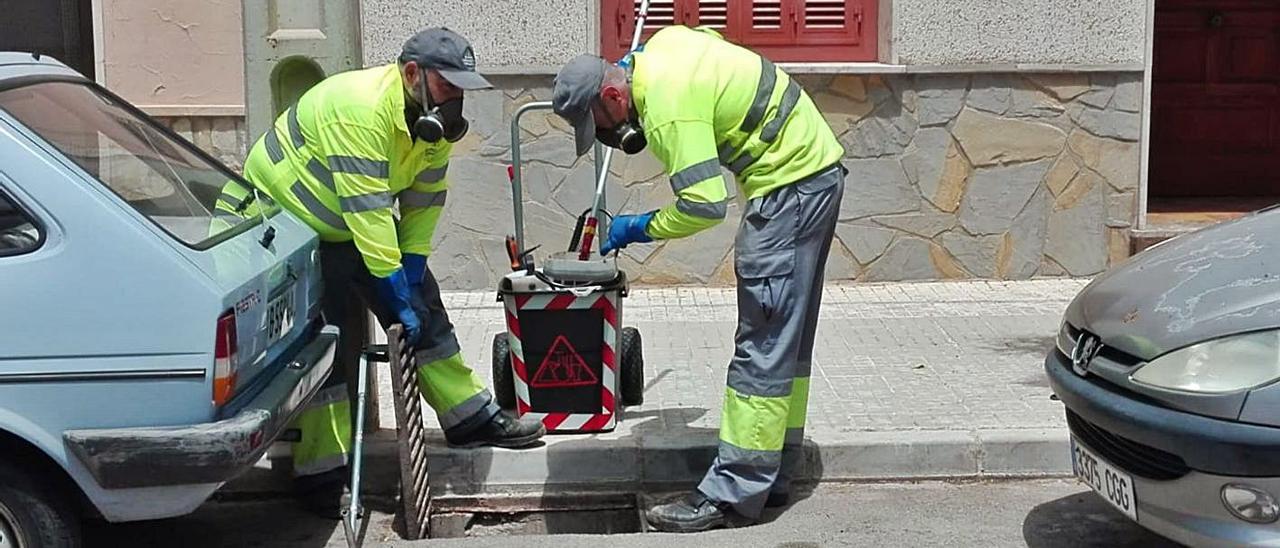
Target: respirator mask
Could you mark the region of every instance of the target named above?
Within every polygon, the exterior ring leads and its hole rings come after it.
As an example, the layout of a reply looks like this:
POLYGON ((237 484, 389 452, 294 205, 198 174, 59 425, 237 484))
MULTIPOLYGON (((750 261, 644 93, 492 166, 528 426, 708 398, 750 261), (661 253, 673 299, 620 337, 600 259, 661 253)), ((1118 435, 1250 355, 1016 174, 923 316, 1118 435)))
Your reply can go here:
POLYGON ((415 136, 433 144, 443 139, 451 143, 461 140, 466 134, 469 128, 469 123, 463 116, 463 97, 448 100, 440 104, 436 104, 430 92, 427 82, 427 73, 425 68, 420 68, 420 76, 419 81, 422 105, 420 114, 412 124, 412 131, 415 136))
MULTIPOLYGON (((607 146, 618 149, 629 155, 637 154, 647 146, 647 140, 639 123, 638 115, 633 105, 629 110, 629 114, 627 118, 618 121, 608 120, 612 125, 607 128, 597 128, 596 133, 597 140, 607 146)), ((607 109, 602 108, 606 116, 608 116, 607 109)))

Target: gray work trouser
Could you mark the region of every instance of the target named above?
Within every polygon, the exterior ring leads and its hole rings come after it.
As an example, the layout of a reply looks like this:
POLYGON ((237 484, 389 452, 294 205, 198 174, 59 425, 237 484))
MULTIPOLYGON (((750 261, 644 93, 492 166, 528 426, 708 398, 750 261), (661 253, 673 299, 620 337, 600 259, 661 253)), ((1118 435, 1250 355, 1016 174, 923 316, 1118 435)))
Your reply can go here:
POLYGON ((845 169, 838 164, 749 202, 736 239, 735 250, 739 323, 735 337, 736 351, 729 367, 718 454, 697 490, 712 500, 731 503, 738 514, 757 519, 770 492, 787 493, 801 454, 813 349, 821 299, 825 265, 834 234, 844 187, 845 169))

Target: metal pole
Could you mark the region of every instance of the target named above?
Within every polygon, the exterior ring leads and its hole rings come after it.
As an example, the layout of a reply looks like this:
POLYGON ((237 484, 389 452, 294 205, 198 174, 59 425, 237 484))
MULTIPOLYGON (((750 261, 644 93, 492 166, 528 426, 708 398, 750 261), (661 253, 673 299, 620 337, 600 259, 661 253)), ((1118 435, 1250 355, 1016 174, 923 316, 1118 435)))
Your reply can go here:
MULTIPOLYGON (((605 147, 598 141, 593 141, 593 157, 596 167, 596 178, 603 177, 608 168, 608 163, 602 162, 605 151, 605 147)), ((599 233, 607 234, 609 228, 607 222, 603 219, 599 219, 597 223, 599 233)), ((600 200, 601 204, 607 203, 607 188, 602 188, 600 200)), ((598 239, 597 244, 602 241, 598 239)))
POLYGON ((359 360, 357 396, 357 412, 352 450, 351 502, 342 517, 345 535, 348 547, 360 546, 363 539, 362 535, 363 509, 360 502, 363 459, 364 426, 369 364, 367 357, 363 352, 359 360))

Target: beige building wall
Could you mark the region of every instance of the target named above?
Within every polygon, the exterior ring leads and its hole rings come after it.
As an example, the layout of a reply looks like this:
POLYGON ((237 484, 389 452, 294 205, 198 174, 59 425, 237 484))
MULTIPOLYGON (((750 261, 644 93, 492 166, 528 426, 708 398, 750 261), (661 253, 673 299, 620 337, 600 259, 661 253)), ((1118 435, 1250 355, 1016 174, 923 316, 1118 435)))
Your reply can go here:
POLYGON ((100 57, 98 79, 106 86, 234 169, 240 169, 246 151, 251 142, 245 128, 245 87, 241 0, 99 0, 95 5, 100 57))
POLYGON ((243 116, 244 98, 243 39, 241 25, 241 0, 101 0, 100 7, 103 58, 101 79, 106 86, 153 115, 166 116, 243 116))

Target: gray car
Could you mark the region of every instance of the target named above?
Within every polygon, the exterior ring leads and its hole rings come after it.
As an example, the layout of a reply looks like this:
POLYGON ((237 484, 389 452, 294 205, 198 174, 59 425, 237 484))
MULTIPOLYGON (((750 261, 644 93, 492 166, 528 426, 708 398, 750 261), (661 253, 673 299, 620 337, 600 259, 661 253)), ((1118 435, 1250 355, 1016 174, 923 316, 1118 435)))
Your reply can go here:
POLYGON ((1074 471, 1102 497, 1139 524, 1166 537, 1194 546, 1280 546, 1280 395, 1280 219, 1280 211, 1270 208, 1170 240, 1135 256, 1092 281, 1069 305, 1055 347, 1044 364, 1053 389, 1066 406, 1074 471))
POLYGON ((118 97, 54 60, 0 51, 0 548, 77 546, 80 517, 96 515, 113 522, 171 517, 191 512, 224 483, 254 464, 330 375, 337 332, 321 318, 317 235, 221 164, 118 97))

